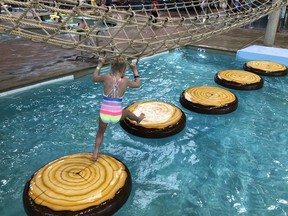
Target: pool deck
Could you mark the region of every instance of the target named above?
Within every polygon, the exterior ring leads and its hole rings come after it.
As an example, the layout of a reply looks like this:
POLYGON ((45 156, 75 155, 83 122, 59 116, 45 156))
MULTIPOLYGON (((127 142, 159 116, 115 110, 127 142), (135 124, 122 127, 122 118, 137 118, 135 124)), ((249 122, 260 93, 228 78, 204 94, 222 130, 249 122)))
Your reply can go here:
MULTIPOLYGON (((49 44, 35 43, 23 38, 0 37, 0 89, 0 93, 27 86, 37 83, 70 75, 76 77, 81 75, 79 71, 85 71, 90 74, 97 63, 95 60, 91 62, 77 61, 75 59, 80 53, 79 51, 60 48, 49 44)), ((254 29, 238 28, 240 29, 235 29, 221 35, 217 36, 192 44, 191 45, 203 48, 209 48, 224 51, 235 52, 251 45, 259 45, 263 46, 265 31, 260 29, 254 29)), ((288 49, 288 31, 286 30, 280 33, 277 33, 275 42, 273 47, 288 49)))

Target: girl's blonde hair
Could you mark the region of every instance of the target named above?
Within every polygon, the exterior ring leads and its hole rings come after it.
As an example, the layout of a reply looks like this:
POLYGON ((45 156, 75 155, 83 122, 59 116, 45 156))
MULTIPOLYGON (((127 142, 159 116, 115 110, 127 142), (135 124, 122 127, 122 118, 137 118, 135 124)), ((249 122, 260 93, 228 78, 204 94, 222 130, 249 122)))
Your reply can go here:
POLYGON ((113 72, 116 71, 124 72, 126 69, 126 62, 124 58, 118 57, 112 62, 111 67, 111 69, 113 72))

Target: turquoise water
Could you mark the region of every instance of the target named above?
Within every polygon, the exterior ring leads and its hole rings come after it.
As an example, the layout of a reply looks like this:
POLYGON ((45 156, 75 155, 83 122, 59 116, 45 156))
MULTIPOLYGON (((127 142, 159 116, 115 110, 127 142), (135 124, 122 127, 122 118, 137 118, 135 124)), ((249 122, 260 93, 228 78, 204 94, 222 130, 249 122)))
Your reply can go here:
MULTIPOLYGON (((141 89, 128 89, 124 99, 124 106, 137 101, 154 99, 173 103, 183 110, 187 117, 187 124, 183 131, 169 138, 155 139, 138 138, 125 132, 118 124, 109 126, 100 152, 115 156, 127 165, 131 173, 133 181, 133 189, 127 202, 115 215, 120 216, 166 216, 201 215, 205 216, 258 215, 288 215, 288 163, 287 156, 288 142, 287 129, 288 77, 264 77, 265 83, 263 89, 252 91, 229 90, 237 95, 239 102, 238 109, 233 113, 222 115, 210 115, 194 113, 182 107, 179 102, 179 96, 184 89, 194 86, 203 85, 219 86, 214 82, 214 73, 226 69, 241 69, 244 61, 234 59, 236 55, 210 52, 198 52, 193 49, 182 49, 140 61, 139 67, 142 83, 141 89)), ((35 171, 49 162, 62 156, 82 152, 91 152, 94 145, 94 136, 97 128, 102 88, 101 84, 92 84, 91 75, 72 81, 65 81, 47 85, 0 98, 0 146, 1 156, 0 179, 0 216, 21 216, 25 214, 22 204, 22 192, 25 183, 35 171)), ((132 77, 132 73, 128 71, 127 76, 132 77)))

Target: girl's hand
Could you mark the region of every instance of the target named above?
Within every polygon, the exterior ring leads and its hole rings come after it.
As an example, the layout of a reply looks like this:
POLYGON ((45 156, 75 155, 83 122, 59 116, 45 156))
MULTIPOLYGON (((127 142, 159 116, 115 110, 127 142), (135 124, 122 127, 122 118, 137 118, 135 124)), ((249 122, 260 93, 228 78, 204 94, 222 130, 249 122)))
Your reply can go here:
POLYGON ((135 72, 137 72, 137 66, 134 64, 130 64, 130 67, 134 75, 135 75, 135 72))
POLYGON ((105 61, 106 60, 102 57, 99 57, 98 61, 98 65, 99 63, 102 67, 104 65, 105 61))

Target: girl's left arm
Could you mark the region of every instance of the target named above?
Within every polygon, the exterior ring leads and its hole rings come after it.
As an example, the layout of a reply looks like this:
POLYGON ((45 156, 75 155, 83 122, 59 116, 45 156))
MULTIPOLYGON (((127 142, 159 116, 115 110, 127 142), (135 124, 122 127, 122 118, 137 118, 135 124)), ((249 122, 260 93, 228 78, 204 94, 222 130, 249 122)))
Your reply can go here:
POLYGON ((94 71, 92 80, 95 82, 103 82, 105 79, 105 75, 100 75, 100 71, 103 66, 105 62, 105 59, 103 58, 99 58, 97 67, 96 67, 94 71))

